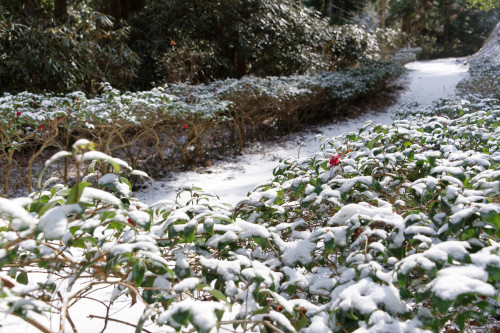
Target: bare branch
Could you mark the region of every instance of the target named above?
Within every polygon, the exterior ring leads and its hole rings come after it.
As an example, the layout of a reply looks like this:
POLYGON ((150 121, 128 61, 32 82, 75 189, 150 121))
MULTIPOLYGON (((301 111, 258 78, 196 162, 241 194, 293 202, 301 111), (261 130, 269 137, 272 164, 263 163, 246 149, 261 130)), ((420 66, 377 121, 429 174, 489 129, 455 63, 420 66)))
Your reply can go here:
MULTIPOLYGON (((137 326, 134 324, 130 323, 120 320, 112 318, 99 316, 95 315, 90 315, 87 317, 91 319, 95 318, 100 319, 117 322, 126 325, 131 326, 135 328, 137 326)), ((151 333, 152 332, 144 328, 141 330, 147 333, 151 333)))

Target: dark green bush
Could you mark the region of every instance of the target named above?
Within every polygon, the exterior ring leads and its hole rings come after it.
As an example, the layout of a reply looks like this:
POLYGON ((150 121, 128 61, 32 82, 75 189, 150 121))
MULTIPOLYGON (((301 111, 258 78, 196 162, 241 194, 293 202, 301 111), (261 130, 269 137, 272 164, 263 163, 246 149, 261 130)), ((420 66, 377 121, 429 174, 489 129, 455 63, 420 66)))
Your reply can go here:
POLYGON ((362 61, 380 58, 381 49, 379 39, 383 35, 387 45, 394 46, 399 36, 389 29, 385 34, 381 31, 369 31, 357 25, 348 25, 340 27, 331 26, 325 19, 320 18, 320 13, 306 8, 299 8, 296 1, 228 0, 209 2, 198 0, 185 1, 177 0, 162 0, 152 2, 131 21, 131 46, 141 57, 143 61, 137 84, 139 88, 149 88, 152 83, 179 82, 187 81, 193 83, 206 82, 217 79, 247 75, 263 76, 299 74, 320 69, 334 70, 350 66, 358 66, 362 61))
POLYGON ((110 18, 104 15, 84 9, 80 11, 77 16, 73 15, 65 24, 60 24, 53 20, 39 20, 38 24, 34 25, 22 19, 11 17, 0 21, 0 86, 2 91, 23 91, 27 90, 37 92, 43 91, 64 92, 79 90, 95 93, 96 83, 101 82, 109 82, 120 88, 125 88, 135 76, 139 65, 139 57, 126 45, 127 33, 127 27, 115 29, 110 18))

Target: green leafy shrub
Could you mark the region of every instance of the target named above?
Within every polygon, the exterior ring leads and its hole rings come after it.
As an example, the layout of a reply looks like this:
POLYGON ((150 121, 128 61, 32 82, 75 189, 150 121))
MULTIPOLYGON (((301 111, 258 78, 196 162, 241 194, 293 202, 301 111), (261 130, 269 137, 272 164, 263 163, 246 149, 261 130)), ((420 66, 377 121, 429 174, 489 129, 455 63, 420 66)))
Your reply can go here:
POLYGON ((46 269, 49 277, 57 273, 59 286, 71 286, 71 299, 76 301, 103 286, 114 288, 108 302, 112 303, 119 297, 142 304, 143 314, 135 325, 140 330, 146 323, 161 326, 163 330, 192 330, 206 333, 215 328, 260 331, 272 330, 309 332, 348 331, 404 331, 439 332, 450 324, 464 331, 471 319, 486 325, 497 313, 496 302, 500 277, 500 211, 499 170, 500 160, 499 105, 492 105, 490 110, 462 113, 457 106, 453 116, 424 115, 396 121, 391 127, 367 123, 361 130, 334 138, 322 138, 322 149, 310 158, 285 159, 275 168, 273 178, 258 187, 234 207, 220 203, 215 195, 194 187, 183 188, 191 196, 187 203, 163 201, 148 206, 133 198, 125 175, 133 172, 124 161, 93 151, 89 141, 76 141, 71 151, 56 153, 46 165, 66 157, 73 159, 79 172, 75 186, 49 185, 53 180, 46 180, 43 191, 15 200, 0 199, 0 264, 2 268, 0 303, 14 314, 34 322, 32 313, 58 309, 63 322, 74 303, 59 304, 54 283, 23 286, 34 269, 46 269), (80 279, 90 279, 90 284, 73 283, 80 279))
POLYGON ((493 98, 498 100, 500 97, 500 64, 493 62, 488 59, 477 59, 470 62, 469 73, 469 77, 459 83, 457 87, 462 95, 471 94, 480 95, 478 96, 493 98))
POLYGON ((128 27, 114 29, 110 18, 102 14, 85 9, 74 16, 65 24, 60 25, 50 20, 41 21, 38 27, 11 17, 0 21, 0 85, 2 91, 18 92, 28 90, 34 92, 50 91, 55 92, 64 92, 80 90, 95 94, 99 82, 109 82, 119 88, 128 87, 135 77, 139 66, 139 58, 126 44, 128 33, 128 27))
POLYGON ((229 0, 210 2, 194 0, 195 1, 158 1, 151 3, 131 21, 132 30, 131 37, 133 41, 132 47, 144 60, 138 84, 143 88, 149 88, 151 81, 156 85, 168 82, 185 82, 196 83, 247 75, 263 76, 300 74, 322 70, 343 68, 349 66, 354 67, 367 60, 380 60, 382 52, 390 53, 394 45, 399 43, 399 35, 395 30, 379 31, 370 31, 358 25, 351 25, 339 27, 330 26, 326 20, 319 17, 319 12, 304 8, 299 8, 295 1, 229 0), (382 49, 382 39, 386 41, 382 49))
MULTIPOLYGON (((298 75, 287 77, 271 77, 265 78, 245 77, 240 80, 230 79, 199 85, 174 84, 141 92, 121 92, 107 84, 103 85, 101 94, 91 99, 81 92, 76 92, 61 96, 46 94, 21 93, 16 95, 4 94, 0 99, 0 162, 6 171, 2 176, 4 195, 9 195, 9 186, 11 175, 14 171, 22 175, 21 181, 30 193, 33 189, 32 179, 42 163, 46 149, 70 149, 72 143, 81 138, 94 141, 99 149, 108 154, 114 154, 124 159, 135 168, 154 165, 154 169, 146 170, 154 176, 164 175, 172 165, 200 162, 206 157, 232 147, 240 149, 250 140, 288 132, 317 117, 327 117, 345 110, 345 106, 357 99, 366 97, 383 88, 386 82, 400 74, 402 70, 400 66, 389 63, 372 63, 364 67, 331 73, 327 72, 317 75, 298 75)), ((67 183, 70 179, 70 171, 65 163, 56 172, 60 172, 67 183)))

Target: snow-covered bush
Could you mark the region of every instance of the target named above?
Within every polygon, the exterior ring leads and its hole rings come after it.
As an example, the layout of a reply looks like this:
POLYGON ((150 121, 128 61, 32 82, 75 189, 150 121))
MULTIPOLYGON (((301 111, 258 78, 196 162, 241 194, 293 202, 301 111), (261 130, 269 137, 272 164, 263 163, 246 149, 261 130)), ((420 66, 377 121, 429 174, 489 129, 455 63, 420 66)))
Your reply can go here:
POLYGON ((273 178, 258 187, 234 207, 221 203, 214 194, 191 187, 183 188, 192 195, 188 203, 164 201, 148 206, 131 197, 130 187, 122 172, 134 174, 125 162, 94 151, 88 141, 76 141, 72 151, 57 153, 46 165, 67 157, 75 161, 79 182, 70 188, 65 185, 49 186, 53 180, 46 181, 45 189, 26 198, 0 200, 0 243, 1 287, 0 308, 35 323, 32 312, 59 314, 64 328, 75 303, 104 285, 114 287, 110 297, 99 302, 112 303, 119 297, 143 304, 144 312, 136 324, 139 330, 146 324, 160 325, 164 331, 184 330, 215 331, 221 327, 246 331, 359 332, 436 332, 450 324, 462 330, 487 321, 498 313, 496 302, 500 278, 500 173, 500 107, 492 104, 489 110, 453 115, 421 115, 397 121, 390 127, 368 123, 357 133, 347 133, 336 138, 322 138, 322 150, 310 158, 285 159, 275 168, 273 178), (50 276, 47 283, 25 285, 31 275, 40 268, 50 276))
POLYGON ((461 94, 474 94, 486 97, 500 99, 500 64, 492 59, 486 58, 478 58, 473 60, 470 62, 469 73, 469 77, 459 83, 457 87, 461 94))
MULTIPOLYGON (((22 180, 30 193, 33 189, 32 182, 34 168, 41 164, 43 153, 47 148, 70 149, 71 143, 81 138, 92 140, 103 153, 112 153, 124 159, 135 168, 151 165, 151 158, 156 160, 157 169, 167 170, 169 165, 193 163, 202 160, 215 151, 232 147, 242 147, 250 139, 296 128, 312 117, 329 115, 343 110, 339 108, 357 98, 367 96, 382 88, 387 81, 401 73, 401 67, 390 63, 373 63, 364 67, 336 72, 327 72, 316 75, 296 75, 288 77, 269 77, 265 78, 245 77, 240 80, 230 79, 199 85, 174 84, 140 92, 121 92, 105 83, 100 95, 89 99, 83 92, 75 92, 62 96, 35 94, 24 92, 16 95, 4 94, 0 99, 0 161, 8 171, 2 175, 4 196, 9 194, 9 180, 13 169, 23 175, 22 180), (28 163, 22 162, 18 156, 29 152, 28 163)), ((66 165, 62 171, 67 182, 70 175, 66 165)), ((156 175, 164 175, 163 171, 151 170, 156 175)))

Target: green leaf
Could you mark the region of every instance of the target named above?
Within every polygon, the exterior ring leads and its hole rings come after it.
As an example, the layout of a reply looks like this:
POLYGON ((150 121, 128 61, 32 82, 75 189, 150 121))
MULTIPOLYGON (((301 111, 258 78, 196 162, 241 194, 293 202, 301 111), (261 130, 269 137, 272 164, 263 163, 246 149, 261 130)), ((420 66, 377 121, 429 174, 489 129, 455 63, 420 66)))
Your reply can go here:
POLYGON ((188 325, 190 313, 190 309, 188 310, 180 310, 176 312, 172 315, 172 317, 175 321, 184 326, 188 325))
POLYGON ((21 271, 17 274, 16 279, 16 281, 21 284, 26 285, 28 284, 28 275, 26 271, 21 271))
POLYGON ((295 294, 297 290, 297 286, 293 284, 290 284, 287 288, 287 290, 286 290, 289 295, 291 295, 295 294))
POLYGON ((414 159, 414 150, 410 150, 408 157, 409 162, 412 162, 414 159))
POLYGON ((269 306, 263 306, 265 307, 259 308, 257 309, 252 312, 253 315, 257 315, 261 314, 268 313, 268 311, 272 308, 269 306))
POLYGON ((494 209, 486 210, 481 209, 480 213, 481 217, 485 222, 493 224, 495 227, 495 228, 499 229, 500 227, 500 214, 495 210, 494 209))
POLYGON ((184 229, 184 235, 186 242, 193 242, 194 240, 195 232, 197 228, 197 223, 188 223, 184 229))
POLYGON ((203 227, 204 229, 208 234, 213 235, 214 233, 214 224, 213 220, 209 220, 205 219, 203 223, 203 227))
POLYGON ((150 312, 151 314, 151 310, 147 310, 146 312, 142 314, 139 320, 135 325, 136 326, 135 333, 142 333, 143 331, 143 327, 145 323, 149 317, 150 312), (148 313, 149 311, 149 314, 148 313))
POLYGON ((465 324, 466 319, 467 321, 468 315, 467 317, 467 312, 463 312, 458 315, 455 322, 461 332, 465 331, 464 330, 465 324))
POLYGON ((37 208, 38 215, 41 216, 47 211, 58 204, 58 202, 56 201, 52 201, 52 202, 42 205, 40 204, 36 206, 37 208))
POLYGON ((169 272, 172 277, 173 280, 174 276, 174 272, 167 266, 163 263, 155 260, 151 260, 148 264, 147 267, 149 271, 157 275, 163 275, 169 272))
POLYGON ((88 242, 94 245, 96 245, 97 241, 95 238, 91 237, 82 237, 77 239, 76 239, 70 244, 68 241, 68 245, 71 245, 71 246, 86 249, 87 243, 88 242))
POLYGON ((223 317, 223 315, 225 311, 223 310, 219 310, 215 309, 214 311, 216 315, 218 321, 221 321, 223 317))
POLYGON ((480 309, 485 312, 489 313, 489 314, 494 316, 496 313, 496 309, 494 305, 487 301, 481 301, 475 304, 479 309, 480 309))
POLYGON ((307 325, 309 321, 308 322, 308 318, 304 315, 303 314, 300 318, 300 320, 295 323, 294 326, 297 331, 299 331, 307 325))
POLYGON ((352 308, 350 308, 350 310, 346 313, 347 317, 355 320, 360 320, 354 313, 352 308))
POLYGON ((124 177, 120 177, 121 184, 122 183, 123 183, 127 185, 132 192, 132 186, 130 182, 127 178, 124 177))
POLYGON ((334 247, 334 238, 329 239, 331 240, 325 241, 325 246, 326 250, 330 253, 333 253, 334 247))
POLYGON ((212 289, 210 289, 205 291, 209 292, 213 297, 214 297, 220 301, 221 301, 227 304, 228 305, 230 305, 230 301, 229 303, 227 296, 225 294, 218 290, 212 289))
POLYGON ((500 280, 500 267, 496 266, 488 265, 486 268, 487 271, 489 276, 489 280, 493 282, 496 282, 500 280))
POLYGON ((179 232, 177 232, 174 224, 172 224, 168 226, 168 237, 172 239, 173 238, 177 236, 178 236, 179 232))
POLYGON ((397 275, 398 282, 402 288, 403 289, 407 288, 406 287, 406 275, 402 274, 398 274, 398 277, 397 275))
POLYGON ((351 141, 357 141, 357 137, 356 134, 347 134, 346 137, 348 139, 351 141))
POLYGON ((137 260, 133 266, 132 271, 132 276, 135 282, 135 286, 140 286, 143 280, 146 271, 146 267, 145 263, 141 260, 137 260))
POLYGON ((82 182, 77 184, 72 187, 69 194, 67 198, 66 204, 71 204, 78 203, 85 187, 90 186, 91 184, 86 182, 82 182))
POLYGON ((453 300, 444 300, 437 296, 433 296, 432 298, 434 307, 442 314, 446 314, 448 311, 448 310, 453 303, 453 300))
POLYGON ((41 268, 48 269, 50 266, 50 260, 44 260, 38 263, 38 267, 41 268))
POLYGON ((429 155, 428 160, 430 167, 434 167, 436 162, 437 157, 435 156, 430 156, 429 155))

